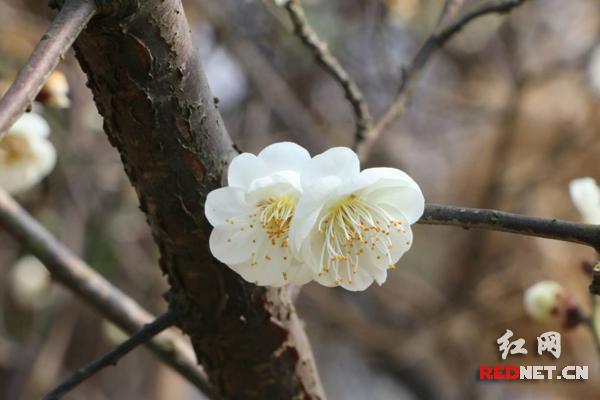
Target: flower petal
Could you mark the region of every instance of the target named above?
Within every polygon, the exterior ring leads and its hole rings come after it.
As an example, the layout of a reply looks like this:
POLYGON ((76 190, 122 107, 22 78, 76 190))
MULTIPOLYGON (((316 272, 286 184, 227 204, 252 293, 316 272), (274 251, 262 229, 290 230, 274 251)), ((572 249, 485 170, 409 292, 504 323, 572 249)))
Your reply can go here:
POLYGON ((310 233, 314 228, 321 211, 330 203, 336 200, 342 181, 336 177, 331 176, 319 179, 306 188, 298 203, 294 217, 292 220, 289 233, 290 245, 295 252, 299 252, 303 242, 307 239, 310 233))
POLYGON ((228 174, 228 185, 233 187, 246 188, 250 185, 253 180, 263 177, 271 173, 263 160, 250 153, 242 153, 234 158, 229 165, 228 174))
POLYGON ((250 222, 245 218, 236 218, 230 219, 230 223, 218 225, 214 228, 210 236, 209 243, 210 249, 214 257, 224 263, 229 265, 242 263, 252 258, 253 253, 256 253, 262 244, 266 239, 262 230, 258 227, 250 228, 250 222))
POLYGON ((300 172, 311 159, 310 155, 306 149, 292 142, 281 142, 270 145, 265 148, 258 154, 258 158, 262 159, 269 170, 273 172, 288 170, 300 172))
POLYGON ((389 237, 393 247, 390 250, 391 264, 396 264, 405 253, 409 250, 412 245, 413 239, 413 234, 409 222, 402 212, 391 207, 384 207, 384 209, 400 223, 395 229, 391 229, 389 237))
POLYGON ((243 263, 230 265, 231 268, 239 274, 247 281, 258 285, 278 287, 291 283, 300 284, 306 284, 313 276, 304 268, 302 263, 291 256, 288 249, 277 246, 271 246, 268 241, 264 241, 258 249, 255 256, 243 263))
MULTIPOLYGON (((425 200, 421 191, 413 187, 399 186, 387 186, 372 191, 366 195, 369 200, 375 204, 385 205, 401 212, 407 220, 408 224, 413 224, 419 220, 423 214, 425 206, 425 200)), ((393 182, 380 182, 381 184, 388 183, 395 183, 393 182)))
POLYGON ((569 189, 571 198, 576 207, 581 214, 585 223, 600 224, 600 189, 594 179, 590 177, 576 179, 570 182, 569 189))
POLYGON ((401 209, 410 224, 415 223, 422 215, 424 211, 425 201, 424 197, 417 183, 405 173, 399 169, 389 168, 370 168, 362 171, 357 179, 347 186, 345 190, 348 194, 360 191, 361 196, 368 198, 370 202, 377 203, 381 202, 394 205, 396 209, 401 209))
POLYGON ((301 190, 299 178, 299 174, 291 171, 282 171, 254 180, 247 189, 246 200, 248 204, 255 204, 260 201, 270 197, 278 197, 287 196, 295 199, 300 196, 301 190))
POLYGON ((360 268, 356 273, 352 275, 351 279, 344 279, 341 285, 344 289, 352 291, 363 291, 367 289, 374 281, 374 277, 366 271, 360 268))
POLYGON ((47 137, 50 132, 50 128, 48 124, 44 118, 34 113, 25 113, 13 124, 9 130, 9 132, 20 133, 29 135, 33 135, 39 137, 47 137))
POLYGON ((336 147, 316 156, 309 161, 302 172, 302 183, 303 187, 308 187, 316 181, 321 178, 329 176, 333 176, 337 177, 343 181, 356 177, 360 172, 360 163, 356 154, 350 149, 346 147, 336 147))
POLYGON ((243 189, 235 187, 224 187, 212 191, 208 194, 205 205, 205 214, 210 224, 214 226, 225 224, 227 219, 236 217, 247 214, 249 208, 245 201, 243 189))
MULTIPOLYGON (((54 146, 45 138, 36 134, 29 133, 19 138, 27 141, 28 153, 23 157, 0 166, 0 187, 12 194, 18 193, 29 189, 38 183, 49 174, 56 164, 57 155, 54 146)), ((17 135, 11 132, 7 135, 17 135)))

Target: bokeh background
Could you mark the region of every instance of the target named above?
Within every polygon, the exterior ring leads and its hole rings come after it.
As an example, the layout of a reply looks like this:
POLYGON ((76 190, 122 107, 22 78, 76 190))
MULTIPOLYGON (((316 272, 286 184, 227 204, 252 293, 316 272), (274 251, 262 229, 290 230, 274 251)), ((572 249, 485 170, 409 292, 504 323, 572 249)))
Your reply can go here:
MULTIPOLYGON (((297 305, 312 341, 325 388, 331 399, 551 399, 600 398, 600 362, 589 330, 582 326, 567 331, 559 324, 536 324, 525 315, 522 303, 523 290, 539 280, 555 279, 569 290, 585 312, 590 311, 589 278, 580 265, 596 256, 591 250, 578 245, 500 233, 431 226, 415 226, 415 243, 385 284, 357 294, 308 284, 302 291, 297 305), (484 383, 477 381, 478 365, 500 364, 496 341, 508 328, 527 341, 529 356, 511 356, 508 364, 589 365, 590 380, 584 382, 540 382, 484 383), (536 336, 551 329, 562 333, 562 355, 559 360, 536 354, 536 336)), ((471 24, 436 54, 417 81, 407 111, 376 145, 367 165, 403 168, 419 182, 429 202, 498 209, 540 216, 576 220, 580 218, 568 196, 568 181, 581 176, 600 178, 600 52, 600 2, 596 0, 531 0, 508 16, 487 16, 471 24)), ((318 65, 292 32, 286 13, 268 0, 186 0, 185 6, 208 78, 231 135, 242 149, 254 152, 275 141, 293 140, 315 152, 336 145, 350 145, 354 130, 353 116, 340 88, 318 65)), ((60 153, 58 166, 45 182, 17 199, 51 231, 104 276, 156 314, 166 309, 161 296, 167 287, 157 265, 157 251, 116 151, 108 144, 83 75, 71 53, 59 66, 70 86, 70 107, 36 106, 52 126, 51 139, 60 153)), ((36 399, 72 371, 113 347, 124 335, 50 280, 17 243, 0 231, 0 399, 36 399)), ((308 19, 362 88, 375 116, 380 115, 397 93, 401 65, 406 64, 432 30, 442 6, 442 0, 304 0, 308 19)), ((70 394, 71 399, 199 399, 203 398, 144 349, 138 349, 116 367, 104 371, 70 394)), ((4 0, 0 4, 0 91, 14 78, 53 15, 42 1, 4 0)), ((456 16, 481 2, 452 1, 456 16)))

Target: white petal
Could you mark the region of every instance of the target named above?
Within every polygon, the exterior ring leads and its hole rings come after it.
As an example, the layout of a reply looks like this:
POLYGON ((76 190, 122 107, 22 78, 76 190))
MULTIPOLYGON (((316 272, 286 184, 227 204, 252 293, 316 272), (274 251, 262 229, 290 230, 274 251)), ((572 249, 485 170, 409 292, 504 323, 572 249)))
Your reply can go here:
POLYGON ((46 139, 40 136, 32 135, 26 135, 28 143, 30 154, 23 159, 0 165, 0 187, 12 194, 18 193, 29 189, 37 184, 51 172, 56 163, 56 151, 52 144, 46 139))
POLYGON ((353 274, 350 282, 346 278, 341 285, 344 289, 352 291, 363 291, 367 289, 374 281, 374 277, 366 271, 359 269, 357 273, 353 274))
POLYGON ((311 159, 310 155, 306 149, 292 142, 280 142, 268 146, 258 154, 258 158, 262 159, 269 170, 273 172, 288 170, 293 171, 300 172, 311 159))
POLYGON ((307 267, 304 263, 297 261, 297 266, 290 269, 290 275, 289 282, 298 285, 303 285, 309 282, 313 279, 313 275, 311 269, 307 267))
POLYGON ((247 190, 246 197, 246 202, 249 204, 255 204, 260 201, 272 197, 278 198, 276 197, 288 196, 295 199, 299 197, 301 190, 299 179, 299 174, 291 171, 281 171, 276 173, 254 180, 247 190))
POLYGON ((251 183, 255 179, 263 177, 271 173, 263 160, 250 153, 244 153, 235 157, 230 163, 228 171, 228 185, 246 189, 251 183))
POLYGON ((388 270, 384 270, 376 270, 372 271, 372 275, 379 286, 383 285, 386 282, 387 278, 387 274, 388 270))
MULTIPOLYGON (((367 199, 375 204, 388 205, 394 209, 400 211, 404 216, 409 224, 413 224, 418 221, 423 214, 425 206, 425 200, 421 191, 413 187, 391 186, 381 188, 377 189, 365 195, 367 199)), ((394 183, 392 182, 384 182, 387 183, 394 183)))
POLYGON ((9 132, 34 135, 40 137, 46 137, 49 135, 50 129, 48 124, 44 118, 34 113, 25 113, 13 124, 9 130, 9 132))
POLYGON ((297 205, 295 214, 292 220, 289 233, 290 245, 295 252, 299 252, 303 242, 307 239, 311 231, 315 229, 315 225, 320 214, 324 207, 337 200, 342 181, 336 177, 330 176, 317 180, 307 187, 304 188, 304 192, 301 197, 297 205))
POLYGON ((527 289, 524 294, 524 306, 527 314, 535 320, 541 322, 546 322, 553 319, 559 318, 558 314, 553 315, 553 313, 558 307, 560 302, 564 301, 566 291, 561 285, 554 281, 540 281, 527 289))
POLYGON ((311 274, 306 272, 303 268, 302 263, 292 257, 287 248, 283 248, 279 246, 272 246, 268 241, 264 241, 257 251, 256 256, 243 263, 230 265, 231 268, 239 274, 247 281, 258 285, 279 287, 290 283, 303 284, 307 283, 311 278, 311 274))
POLYGON ((205 205, 205 214, 209 223, 213 226, 224 224, 227 219, 247 214, 249 208, 244 199, 244 192, 241 188, 233 187, 224 187, 212 191, 208 194, 205 205))
POLYGON ((571 181, 569 187, 571 199, 582 216, 586 223, 600 224, 600 190, 596 182, 593 178, 587 177, 585 178, 581 178, 571 181))
POLYGON ((418 185, 411 177, 401 170, 394 168, 381 167, 377 168, 369 168, 361 171, 357 180, 359 186, 364 187, 372 185, 382 180, 388 180, 392 181, 403 182, 407 186, 411 186, 419 189, 418 185))
POLYGON ((303 187, 311 186, 314 182, 321 178, 329 176, 334 176, 339 178, 343 181, 351 179, 357 176, 360 172, 360 163, 356 154, 351 149, 344 147, 338 147, 327 150, 323 153, 316 156, 308 162, 305 168, 303 169, 301 178, 303 187))
POLYGON ((249 260, 265 240, 265 236, 263 232, 260 228, 255 226, 251 229, 250 222, 245 218, 233 218, 231 223, 216 226, 210 235, 209 244, 212 254, 220 261, 228 265, 241 263, 249 260))
POLYGON ((313 278, 315 282, 327 287, 335 287, 339 286, 337 282, 336 281, 333 271, 331 271, 328 273, 315 274, 313 278))
POLYGON ((360 192, 362 197, 368 198, 370 202, 377 203, 381 202, 389 204, 393 204, 396 208, 401 210, 410 224, 416 223, 423 214, 425 205, 425 199, 417 183, 405 173, 400 170, 392 168, 370 168, 362 171, 357 179, 353 180, 345 189, 348 194, 356 192, 360 192))
POLYGON ((395 229, 391 229, 389 237, 392 243, 391 256, 391 264, 396 264, 405 253, 409 250, 412 245, 413 239, 413 235, 411 227, 409 226, 407 218, 399 211, 395 210, 391 207, 385 209, 386 211, 402 224, 395 229))

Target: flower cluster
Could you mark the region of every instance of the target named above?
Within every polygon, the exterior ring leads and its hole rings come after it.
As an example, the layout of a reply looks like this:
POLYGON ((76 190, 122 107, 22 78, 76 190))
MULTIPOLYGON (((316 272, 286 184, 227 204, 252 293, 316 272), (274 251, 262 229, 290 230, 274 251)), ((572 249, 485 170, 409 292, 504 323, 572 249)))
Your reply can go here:
POLYGON ((326 286, 341 286, 349 290, 364 290, 375 281, 381 285, 386 281, 388 269, 392 269, 412 243, 411 225, 419 219, 424 209, 424 198, 418 185, 404 172, 391 168, 372 168, 361 171, 358 157, 352 150, 342 147, 333 148, 312 158, 306 150, 296 144, 286 142, 270 145, 256 156, 246 152, 233 159, 228 172, 228 186, 215 190, 208 195, 205 208, 207 219, 214 228, 210 238, 210 247, 214 256, 238 273, 246 280, 260 285, 281 286, 288 283, 303 284, 313 280, 326 286))
POLYGON ((56 162, 56 152, 52 144, 47 139, 50 129, 46 121, 39 115, 32 113, 27 113, 20 117, 0 140, 0 187, 10 193, 17 193, 30 188, 41 181, 53 168, 56 162))

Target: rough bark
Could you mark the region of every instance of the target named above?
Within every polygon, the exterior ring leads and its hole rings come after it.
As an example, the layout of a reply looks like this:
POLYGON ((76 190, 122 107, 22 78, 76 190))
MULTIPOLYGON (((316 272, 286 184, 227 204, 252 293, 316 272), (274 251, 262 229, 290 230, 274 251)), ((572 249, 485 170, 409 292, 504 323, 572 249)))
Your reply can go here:
POLYGON ((110 141, 119 151, 127 173, 138 194, 141 208, 146 214, 161 255, 160 264, 172 287, 168 296, 172 309, 180 314, 180 327, 190 336, 199 360, 209 375, 217 397, 235 399, 269 399, 324 398, 309 345, 286 291, 262 288, 245 282, 229 269, 212 258, 208 249, 209 225, 204 216, 203 206, 207 193, 220 185, 222 173, 235 152, 217 109, 218 102, 211 94, 189 35, 189 28, 179 0, 123 1, 101 2, 103 15, 94 18, 75 44, 77 58, 86 74, 110 141))

